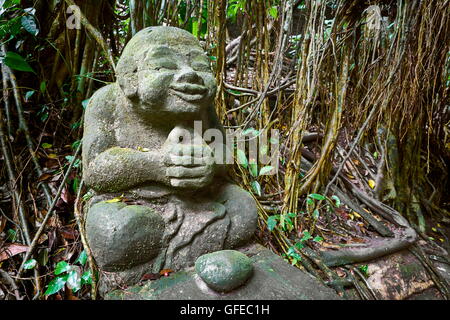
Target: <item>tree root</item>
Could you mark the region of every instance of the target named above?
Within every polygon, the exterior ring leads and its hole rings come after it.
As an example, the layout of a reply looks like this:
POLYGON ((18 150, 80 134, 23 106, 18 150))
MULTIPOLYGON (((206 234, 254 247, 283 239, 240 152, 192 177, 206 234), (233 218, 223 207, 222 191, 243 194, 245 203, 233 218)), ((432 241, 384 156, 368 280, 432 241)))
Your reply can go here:
POLYGON ((407 248, 413 244, 417 238, 417 233, 411 228, 409 228, 396 234, 395 238, 379 240, 377 242, 373 242, 367 247, 350 248, 334 251, 325 251, 320 253, 323 262, 330 267, 363 262, 381 257, 407 248))

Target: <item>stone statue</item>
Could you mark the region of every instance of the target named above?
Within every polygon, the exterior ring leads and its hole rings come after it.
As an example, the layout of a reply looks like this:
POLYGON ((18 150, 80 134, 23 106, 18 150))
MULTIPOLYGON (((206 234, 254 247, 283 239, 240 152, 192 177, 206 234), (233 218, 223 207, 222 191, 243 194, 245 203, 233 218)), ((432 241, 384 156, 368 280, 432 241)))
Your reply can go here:
POLYGON ((163 269, 179 270, 193 265, 198 256, 220 250, 237 248, 250 242, 257 225, 257 214, 255 200, 245 191, 227 180, 225 164, 217 163, 208 142, 202 138, 202 132, 194 131, 194 121, 201 121, 203 130, 214 128, 223 132, 214 108, 216 85, 209 61, 196 38, 186 31, 172 27, 151 27, 138 32, 126 46, 117 66, 117 81, 98 90, 91 99, 85 113, 83 148, 83 180, 95 192, 87 206, 86 229, 88 242, 98 265, 105 272, 114 275, 115 282, 136 283, 145 272, 157 272, 163 269), (186 132, 190 133, 196 143, 183 143, 186 132))

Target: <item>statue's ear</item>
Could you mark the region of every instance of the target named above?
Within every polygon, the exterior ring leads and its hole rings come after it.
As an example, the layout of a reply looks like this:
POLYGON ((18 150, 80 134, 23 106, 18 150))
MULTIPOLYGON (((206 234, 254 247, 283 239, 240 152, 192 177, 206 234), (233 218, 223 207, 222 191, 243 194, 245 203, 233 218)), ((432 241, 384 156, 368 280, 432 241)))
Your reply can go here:
POLYGON ((138 78, 137 74, 138 68, 136 63, 129 58, 121 58, 117 66, 117 81, 119 85, 126 97, 132 101, 136 101, 138 97, 138 78))
POLYGON ((126 97, 132 101, 136 101, 137 98, 138 100, 138 85, 137 72, 132 72, 134 73, 131 73, 119 76, 117 79, 119 85, 126 97))

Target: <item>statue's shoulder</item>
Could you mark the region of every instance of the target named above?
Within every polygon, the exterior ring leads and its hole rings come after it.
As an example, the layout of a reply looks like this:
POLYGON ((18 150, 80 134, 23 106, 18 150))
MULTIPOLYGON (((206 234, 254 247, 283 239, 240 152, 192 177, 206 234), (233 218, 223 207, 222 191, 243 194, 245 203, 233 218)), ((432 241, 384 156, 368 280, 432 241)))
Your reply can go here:
POLYGON ((112 83, 105 86, 99 89, 92 95, 86 108, 86 117, 108 117, 114 114, 115 109, 119 103, 119 101, 122 97, 121 91, 119 87, 116 83, 112 83))

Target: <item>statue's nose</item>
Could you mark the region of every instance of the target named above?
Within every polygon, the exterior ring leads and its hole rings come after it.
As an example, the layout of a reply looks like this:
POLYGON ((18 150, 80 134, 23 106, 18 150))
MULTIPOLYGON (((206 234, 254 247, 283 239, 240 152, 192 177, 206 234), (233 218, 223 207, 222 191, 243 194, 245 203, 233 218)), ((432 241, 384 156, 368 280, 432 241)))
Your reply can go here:
POLYGON ((180 83, 189 83, 193 84, 204 85, 204 81, 203 80, 194 70, 190 69, 183 69, 180 73, 176 78, 176 81, 180 83))

